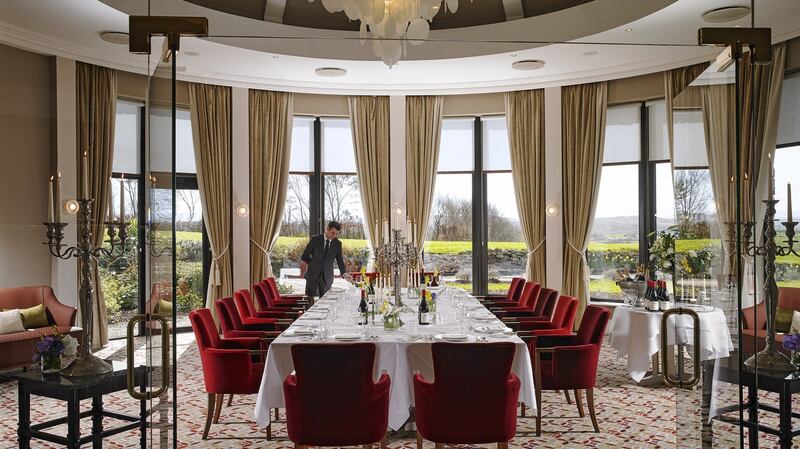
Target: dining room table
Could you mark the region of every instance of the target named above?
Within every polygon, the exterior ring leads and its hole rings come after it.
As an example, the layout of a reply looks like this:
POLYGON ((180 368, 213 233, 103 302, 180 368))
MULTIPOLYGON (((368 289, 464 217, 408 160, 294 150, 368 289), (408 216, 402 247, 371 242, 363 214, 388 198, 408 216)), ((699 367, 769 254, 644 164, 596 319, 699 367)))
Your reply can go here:
POLYGON ((461 289, 444 286, 437 289, 436 308, 429 325, 419 325, 417 311, 420 300, 404 288, 402 292, 403 311, 399 313, 403 325, 393 330, 385 329, 382 316, 377 312, 367 325, 359 324, 364 318, 359 312, 360 292, 352 286, 344 288, 333 288, 317 301, 299 318, 270 343, 255 407, 255 420, 260 427, 266 427, 271 421, 270 410, 284 407, 283 382, 294 370, 291 352, 292 345, 303 343, 326 345, 335 343, 372 342, 376 347, 376 358, 373 375, 376 380, 384 371, 390 375, 391 391, 389 409, 389 427, 393 430, 400 430, 411 416, 411 409, 414 402, 413 378, 416 371, 431 381, 434 377, 431 346, 434 342, 483 343, 506 341, 514 343, 516 349, 511 371, 522 381, 518 401, 535 411, 536 407, 533 372, 527 344, 499 320, 472 295, 461 289))

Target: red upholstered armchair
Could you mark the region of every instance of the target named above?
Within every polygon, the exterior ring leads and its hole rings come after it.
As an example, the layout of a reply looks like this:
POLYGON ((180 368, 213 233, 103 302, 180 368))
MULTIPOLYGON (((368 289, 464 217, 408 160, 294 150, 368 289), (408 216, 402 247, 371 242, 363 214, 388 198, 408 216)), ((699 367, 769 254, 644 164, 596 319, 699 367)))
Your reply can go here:
POLYGON ((270 310, 260 311, 256 310, 252 295, 248 289, 241 289, 234 292, 234 298, 238 309, 240 302, 246 309, 246 316, 240 312, 240 315, 252 318, 260 319, 275 320, 276 325, 287 325, 291 324, 291 321, 283 311, 278 311, 278 312, 270 310))
POLYGON ((507 447, 507 442, 514 437, 516 430, 516 408, 521 382, 511 371, 516 346, 510 342, 475 344, 435 343, 431 345, 435 382, 427 382, 421 374, 415 374, 414 381, 415 416, 418 430, 417 448, 422 449, 422 438, 435 442, 436 449, 441 449, 446 444, 474 444, 497 443, 499 449, 507 447))
POLYGON ((218 422, 224 395, 229 394, 254 394, 258 392, 264 368, 264 363, 253 363, 252 354, 263 354, 261 340, 254 338, 221 339, 218 335, 214 321, 209 309, 203 308, 190 312, 189 317, 193 329, 200 354, 206 392, 208 393, 208 404, 206 420, 202 438, 207 439, 211 424, 218 422))
POLYGON ((260 331, 276 331, 276 326, 272 319, 265 319, 263 320, 250 318, 246 319, 243 318, 233 298, 227 297, 215 300, 227 308, 233 324, 233 329, 239 330, 260 331))
POLYGON ((276 337, 282 331, 269 331, 257 330, 253 328, 247 329, 243 324, 233 303, 229 298, 214 300, 214 305, 224 338, 253 338, 276 337))
POLYGON ((283 303, 297 305, 308 302, 304 294, 288 294, 284 295, 280 294, 277 284, 274 277, 264 278, 263 282, 267 285, 269 292, 276 303, 282 304, 283 303))
POLYGON ((537 415, 536 430, 537 436, 541 435, 541 420, 543 407, 541 390, 574 390, 579 416, 585 417, 581 400, 581 390, 586 390, 588 407, 594 431, 599 432, 595 411, 593 390, 595 385, 600 349, 610 315, 607 309, 597 306, 587 306, 576 335, 542 335, 534 337, 530 343, 530 350, 534 372, 534 380, 537 404, 537 415))
POLYGON ((516 301, 484 301, 483 304, 491 310, 502 310, 508 308, 523 308, 529 305, 531 301, 536 299, 534 295, 538 295, 541 286, 537 283, 528 281, 521 284, 520 291, 516 301))
POLYGON ((373 382, 373 369, 376 349, 374 344, 367 343, 349 344, 295 344, 291 349, 295 372, 284 380, 284 392, 287 420, 287 428, 289 439, 294 442, 296 447, 315 446, 342 446, 369 445, 381 441, 381 447, 385 448, 385 436, 388 425, 388 412, 390 393, 390 378, 385 372, 377 382, 373 382))
POLYGON ((482 297, 478 297, 487 307, 494 304, 501 305, 511 305, 518 304, 520 294, 525 283, 525 279, 521 277, 512 277, 509 287, 505 295, 490 294, 482 297))
MULTIPOLYGON (((743 327, 742 334, 742 351, 746 354, 752 354, 765 348, 766 328, 766 303, 763 301, 756 305, 741 310, 743 327)), ((800 288, 792 287, 779 287, 778 307, 782 309, 787 309, 800 311, 800 288)), ((780 333, 776 333, 775 338, 777 350, 783 351, 782 342, 784 334, 780 333)))
POLYGON ((578 300, 570 296, 562 295, 557 302, 552 317, 523 317, 514 322, 505 322, 510 327, 518 331, 524 336, 526 332, 533 331, 547 331, 548 334, 561 335, 572 333, 578 305, 578 300))
POLYGON ((260 312, 271 312, 275 318, 280 318, 294 320, 298 318, 302 313, 302 307, 298 306, 296 310, 294 308, 286 307, 274 307, 270 306, 270 299, 271 295, 268 290, 268 285, 263 281, 252 284, 252 291, 260 312))

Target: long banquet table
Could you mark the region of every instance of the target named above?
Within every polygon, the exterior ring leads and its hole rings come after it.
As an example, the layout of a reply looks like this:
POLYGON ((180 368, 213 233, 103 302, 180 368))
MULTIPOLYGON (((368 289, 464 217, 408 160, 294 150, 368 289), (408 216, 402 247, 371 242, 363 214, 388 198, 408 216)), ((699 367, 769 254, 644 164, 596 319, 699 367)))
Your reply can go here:
MULTIPOLYGON (((410 416, 410 407, 413 403, 413 371, 419 371, 428 379, 433 379, 433 367, 430 348, 432 342, 441 340, 441 334, 458 333, 463 330, 469 335, 469 342, 487 342, 510 341, 515 343, 516 349, 512 370, 522 382, 518 400, 534 411, 536 407, 532 367, 527 345, 518 336, 497 332, 482 332, 487 327, 499 329, 505 325, 494 317, 488 318, 490 312, 475 298, 458 289, 446 289, 437 299, 437 319, 433 325, 417 326, 416 308, 419 300, 403 299, 413 310, 401 316, 405 325, 398 330, 390 331, 384 330, 381 317, 377 315, 375 324, 368 327, 370 337, 356 340, 374 342, 377 348, 374 375, 376 379, 385 370, 391 377, 391 396, 389 408, 389 425, 392 430, 399 430, 410 416), (456 305, 459 300, 469 312, 467 318, 460 322, 456 316, 456 305)), ((330 291, 276 339, 270 345, 255 408, 255 418, 258 426, 265 427, 270 423, 270 409, 284 407, 283 381, 294 369, 290 348, 297 343, 329 344, 342 342, 336 339, 335 335, 364 333, 363 327, 355 324, 359 299, 358 291, 330 291), (314 336, 297 336, 292 333, 313 328, 314 336), (323 326, 331 336, 320 338, 320 330, 323 326)))

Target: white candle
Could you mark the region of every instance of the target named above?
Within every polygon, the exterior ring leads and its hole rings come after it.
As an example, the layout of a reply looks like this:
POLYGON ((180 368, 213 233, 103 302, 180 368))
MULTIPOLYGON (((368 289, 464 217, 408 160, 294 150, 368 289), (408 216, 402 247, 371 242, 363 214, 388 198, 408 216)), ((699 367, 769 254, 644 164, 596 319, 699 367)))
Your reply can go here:
POLYGON ((54 187, 54 176, 51 176, 49 180, 48 187, 48 203, 47 207, 48 211, 48 217, 47 219, 48 223, 53 223, 54 207, 53 191, 54 187))
POLYGON ((112 179, 113 178, 109 177, 108 185, 107 198, 106 206, 107 210, 107 216, 106 221, 110 223, 113 222, 113 210, 112 195, 113 191, 112 186, 112 179))
POLYGON ((792 205, 792 194, 791 183, 787 183, 787 204, 788 206, 787 219, 788 223, 793 221, 792 205))
POLYGON ((54 217, 56 222, 60 222, 61 204, 61 199, 60 195, 61 189, 60 190, 61 182, 61 172, 59 171, 56 178, 55 189, 54 197, 55 201, 54 213, 55 217, 54 217))
POLYGON ((388 220, 384 220, 384 233, 383 237, 384 241, 388 241, 389 239, 390 234, 389 231, 389 222, 388 220))
POLYGON ((120 213, 119 217, 120 223, 125 223, 125 209, 124 205, 125 201, 124 174, 122 174, 120 180, 120 192, 119 190, 120 198, 120 213))
POLYGON ((85 150, 83 154, 82 161, 82 199, 89 199, 89 183, 88 168, 88 150, 85 150))

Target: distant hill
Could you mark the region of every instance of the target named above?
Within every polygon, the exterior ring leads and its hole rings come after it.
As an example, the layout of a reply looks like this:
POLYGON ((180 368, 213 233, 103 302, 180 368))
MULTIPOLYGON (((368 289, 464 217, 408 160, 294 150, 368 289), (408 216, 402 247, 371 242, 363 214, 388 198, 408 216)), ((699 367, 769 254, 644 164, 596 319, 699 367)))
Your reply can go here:
MULTIPOLYGON (((591 236, 591 240, 597 242, 629 242, 638 240, 639 226, 638 216, 622 216, 620 217, 601 217, 595 218, 591 236)), ((658 218, 658 228, 662 229, 674 224, 674 219, 668 219, 658 218)))

